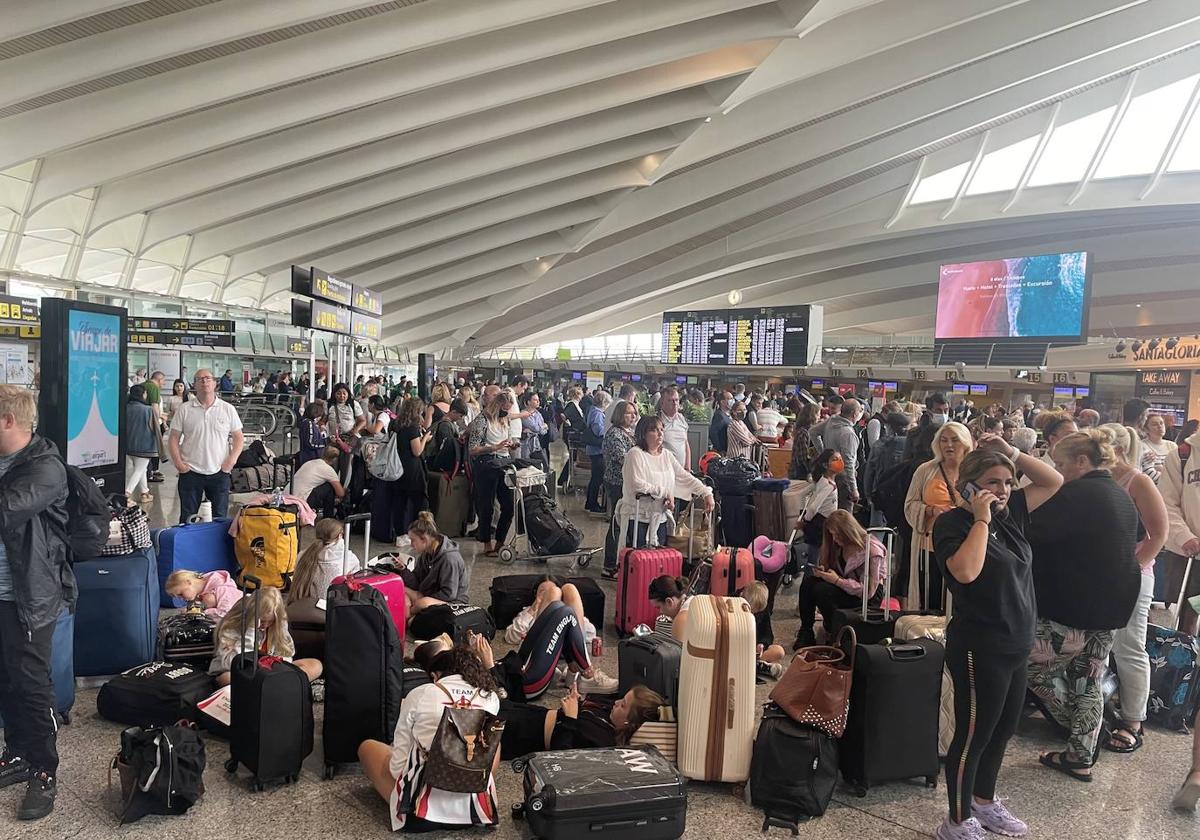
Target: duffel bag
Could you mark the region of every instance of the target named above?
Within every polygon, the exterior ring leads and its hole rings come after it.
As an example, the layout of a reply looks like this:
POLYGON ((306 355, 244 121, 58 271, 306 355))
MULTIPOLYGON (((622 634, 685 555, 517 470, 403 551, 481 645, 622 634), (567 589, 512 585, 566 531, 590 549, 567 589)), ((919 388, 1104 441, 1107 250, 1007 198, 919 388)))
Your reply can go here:
POLYGON ((527 497, 524 502, 526 517, 526 529, 538 553, 544 556, 568 554, 576 551, 582 543, 583 535, 558 507, 556 503, 543 496, 534 494, 527 497))
POLYGON ((97 711, 107 720, 134 726, 163 726, 173 724, 181 720, 195 720, 197 715, 196 705, 213 691, 213 680, 207 673, 185 664, 164 662, 151 662, 131 669, 117 676, 101 687, 97 697, 97 711))

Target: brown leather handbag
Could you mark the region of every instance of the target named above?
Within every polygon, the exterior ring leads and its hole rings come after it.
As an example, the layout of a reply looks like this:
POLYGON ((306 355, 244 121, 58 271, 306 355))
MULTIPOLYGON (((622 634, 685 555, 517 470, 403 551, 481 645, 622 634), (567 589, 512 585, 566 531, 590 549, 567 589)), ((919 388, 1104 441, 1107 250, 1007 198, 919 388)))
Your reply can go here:
POLYGON ((791 664, 770 694, 770 699, 797 722, 811 725, 834 738, 840 738, 845 729, 849 704, 855 655, 856 635, 852 627, 846 626, 839 633, 835 646, 810 646, 798 651, 791 664))
POLYGON ((445 708, 425 760, 422 780, 431 787, 446 791, 462 793, 478 793, 486 791, 495 757, 501 745, 504 722, 485 710, 459 707, 452 696, 440 683, 435 683, 447 696, 452 703, 445 708))

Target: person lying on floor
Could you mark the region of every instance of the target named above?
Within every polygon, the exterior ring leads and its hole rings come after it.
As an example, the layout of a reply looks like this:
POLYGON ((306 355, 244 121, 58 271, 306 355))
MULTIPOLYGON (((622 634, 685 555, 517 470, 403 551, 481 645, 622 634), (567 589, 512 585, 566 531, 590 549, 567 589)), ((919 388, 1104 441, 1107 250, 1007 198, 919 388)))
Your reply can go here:
POLYGON ((583 628, 585 620, 580 593, 574 585, 569 583, 560 588, 552 581, 548 580, 540 584, 535 605, 540 605, 533 622, 518 650, 509 652, 498 664, 486 638, 476 636, 476 649, 481 658, 494 672, 510 698, 534 699, 542 695, 550 686, 556 674, 565 679, 568 674, 580 674, 579 687, 582 693, 611 694, 617 690, 618 682, 591 665, 583 628), (559 669, 559 662, 566 659, 565 669, 559 669))
MULTIPOLYGON (((510 645, 518 646, 524 642, 542 609, 552 600, 561 600, 562 591, 551 577, 547 576, 539 582, 533 603, 521 610, 508 627, 504 629, 504 638, 510 645)), ((585 615, 582 621, 582 625, 585 641, 589 648, 597 634, 596 628, 585 615)))
POLYGON ((276 656, 291 662, 305 672, 310 682, 320 678, 323 668, 321 661, 314 659, 294 659, 295 645, 289 631, 284 599, 276 587, 263 587, 250 596, 242 598, 233 605, 216 627, 214 656, 209 669, 218 686, 230 685, 231 680, 230 671, 233 659, 243 651, 270 656, 276 656), (257 627, 250 627, 250 620, 257 613, 258 617, 257 627))
POLYGON ((421 511, 408 530, 412 551, 416 558, 415 568, 400 572, 405 579, 408 620, 427 607, 450 603, 469 603, 465 562, 456 543, 438 531, 435 519, 429 511, 421 511))

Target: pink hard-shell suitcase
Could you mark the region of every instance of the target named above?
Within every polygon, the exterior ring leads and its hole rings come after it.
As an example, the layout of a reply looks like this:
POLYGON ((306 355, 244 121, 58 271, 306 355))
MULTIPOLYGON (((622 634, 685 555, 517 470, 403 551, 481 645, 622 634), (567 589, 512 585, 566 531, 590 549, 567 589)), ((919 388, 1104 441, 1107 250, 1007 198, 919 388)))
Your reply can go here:
MULTIPOLYGON (((629 635, 638 624, 653 626, 659 613, 649 598, 649 586, 652 580, 663 575, 678 577, 682 574, 683 558, 681 553, 675 549, 659 547, 651 548, 622 547, 618 552, 618 570, 615 620, 618 634, 629 635)), ((635 519, 639 516, 635 508, 635 519)), ((637 531, 636 525, 632 530, 637 531)))

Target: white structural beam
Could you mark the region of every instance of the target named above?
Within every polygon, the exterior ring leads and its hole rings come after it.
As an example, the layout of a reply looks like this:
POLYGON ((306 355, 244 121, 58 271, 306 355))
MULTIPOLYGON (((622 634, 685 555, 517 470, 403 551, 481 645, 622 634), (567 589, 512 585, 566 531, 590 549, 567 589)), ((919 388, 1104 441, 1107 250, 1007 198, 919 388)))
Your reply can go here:
POLYGON ((370 285, 382 292, 384 303, 390 305, 410 299, 419 299, 428 289, 449 287, 466 281, 487 282, 487 278, 513 267, 550 259, 571 249, 574 243, 560 232, 552 232, 519 241, 455 263, 442 269, 423 273, 416 277, 398 278, 391 264, 386 263, 354 277, 362 285, 370 285))
MULTIPOLYGON (((454 3, 425 3, 185 68, 37 109, 37 114, 17 114, 0 123, 13 134, 14 141, 3 146, 0 167, 18 163, 47 151, 47 141, 58 151, 207 107, 389 57, 426 50, 420 66, 410 69, 418 81, 417 88, 494 72, 498 55, 510 66, 544 58, 571 47, 579 49, 701 19, 714 13, 730 24, 742 16, 738 11, 719 15, 728 8, 755 5, 764 0, 660 0, 654 4, 617 0, 611 8, 584 9, 562 21, 536 22, 515 28, 524 13, 538 18, 558 14, 563 5, 554 0, 512 0, 503 4, 465 0, 454 3), (48 135, 36 142, 24 139, 24 132, 39 126, 48 135), (539 48, 538 41, 551 38, 555 49, 539 48), (480 40, 471 49, 472 33, 480 40), (460 66, 445 66, 451 59, 460 66)), ((743 10, 778 32, 783 22, 772 8, 743 10)))
POLYGON ((388 208, 354 217, 339 224, 307 232, 289 240, 235 256, 231 275, 236 278, 252 273, 282 268, 296 259, 311 259, 316 264, 333 271, 344 271, 349 267, 365 264, 389 255, 416 249, 430 242, 442 241, 509 220, 581 199, 614 191, 644 185, 644 178, 634 165, 623 163, 545 183, 540 179, 527 183, 498 184, 490 196, 486 193, 449 199, 439 212, 436 200, 404 202, 402 207, 388 208), (434 205, 431 213, 422 205, 434 205), (356 241, 364 244, 345 248, 356 241))
MULTIPOLYGON (((404 98, 402 107, 389 102, 270 135, 122 179, 112 185, 97 212, 97 227, 128 215, 202 195, 226 186, 245 184, 256 195, 260 189, 249 180, 285 169, 315 168, 341 154, 339 161, 384 155, 381 149, 391 149, 390 168, 590 113, 741 74, 751 68, 759 50, 727 49, 716 55, 708 53, 611 77, 594 67, 576 66, 574 79, 583 82, 589 77, 602 76, 599 80, 559 90, 566 76, 548 78, 536 72, 536 66, 521 67, 469 84, 461 84, 404 98)), ((379 173, 359 166, 338 183, 379 173)), ((149 242, 159 241, 159 232, 153 224, 149 242)), ((653 64, 655 56, 629 58, 653 64)), ((709 102, 712 95, 699 91, 709 102)), ((298 182, 289 175, 293 189, 298 182)))
MULTIPOLYGON (((34 51, 0 63, 0 108, 73 85, 182 54, 374 5, 368 0, 258 0, 250 4, 238 0, 224 0, 34 51)), ((42 5, 56 5, 44 0, 42 5)))
POLYGON ((120 8, 136 4, 140 0, 52 0, 8 0, 3 5, 3 13, 0 17, 0 41, 6 41, 120 8))
MULTIPOLYGON (((854 31, 844 33, 842 64, 811 76, 804 77, 805 49, 814 45, 808 38, 785 42, 760 66, 748 84, 758 82, 772 65, 783 73, 783 63, 797 74, 785 85, 772 85, 769 93, 748 97, 747 84, 738 89, 737 118, 718 119, 690 136, 660 169, 659 177, 817 118, 907 86, 1060 31, 1088 19, 1129 6, 1129 0, 1080 0, 1070 3, 1024 3, 1010 13, 988 15, 860 59, 854 31), (785 52, 794 58, 793 63, 781 60, 785 52)), ((871 32, 890 29, 896 18, 881 13, 882 8, 869 8, 871 32)), ((942 4, 947 11, 956 8, 954 4, 942 4)), ((828 36, 818 29, 817 40, 828 36)))

